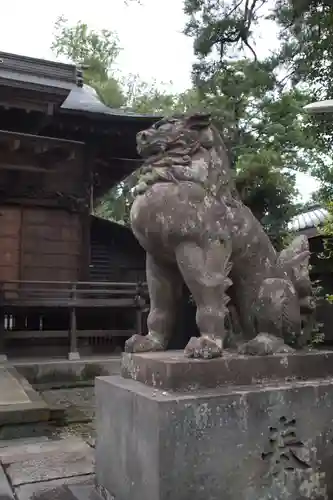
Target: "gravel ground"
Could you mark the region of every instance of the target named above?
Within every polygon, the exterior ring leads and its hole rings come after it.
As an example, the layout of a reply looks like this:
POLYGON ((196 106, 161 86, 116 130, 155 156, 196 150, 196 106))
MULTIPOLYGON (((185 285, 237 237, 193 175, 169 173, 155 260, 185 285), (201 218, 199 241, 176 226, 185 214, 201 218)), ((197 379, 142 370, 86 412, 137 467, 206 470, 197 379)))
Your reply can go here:
POLYGON ((95 410, 95 406, 94 387, 82 387, 80 388, 45 390, 40 393, 47 403, 54 408, 59 407, 68 409, 68 419, 73 421, 64 426, 56 427, 53 433, 56 436, 61 437, 76 436, 81 437, 91 446, 95 446, 95 435, 93 422, 95 410), (78 422, 74 420, 80 420, 80 416, 84 417, 85 422, 78 422))
POLYGON ((53 435, 56 437, 63 438, 74 436, 80 437, 92 447, 95 447, 95 431, 93 423, 84 423, 82 424, 78 423, 74 423, 64 427, 60 427, 56 429, 53 435))
POLYGON ((47 403, 53 406, 60 405, 67 408, 73 406, 80 408, 82 408, 94 410, 95 406, 94 387, 83 387, 79 388, 63 389, 45 390, 40 393, 47 403))

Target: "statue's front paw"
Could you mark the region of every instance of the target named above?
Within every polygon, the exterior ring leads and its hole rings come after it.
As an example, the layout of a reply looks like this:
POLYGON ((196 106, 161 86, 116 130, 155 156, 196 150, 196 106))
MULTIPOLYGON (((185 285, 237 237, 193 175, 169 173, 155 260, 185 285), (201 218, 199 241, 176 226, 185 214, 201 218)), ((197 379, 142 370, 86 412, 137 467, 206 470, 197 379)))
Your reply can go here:
POLYGON ((222 348, 214 339, 206 337, 192 337, 185 348, 184 353, 185 357, 191 358, 210 359, 222 356, 222 348))
POLYGON ((267 333, 261 333, 251 340, 241 346, 238 351, 240 355, 241 354, 258 356, 262 356, 276 354, 284 354, 293 353, 294 349, 284 343, 283 339, 267 333))
POLYGON ((129 353, 150 352, 160 351, 164 350, 164 346, 159 342, 149 335, 144 336, 136 334, 129 339, 125 342, 125 352, 129 353))

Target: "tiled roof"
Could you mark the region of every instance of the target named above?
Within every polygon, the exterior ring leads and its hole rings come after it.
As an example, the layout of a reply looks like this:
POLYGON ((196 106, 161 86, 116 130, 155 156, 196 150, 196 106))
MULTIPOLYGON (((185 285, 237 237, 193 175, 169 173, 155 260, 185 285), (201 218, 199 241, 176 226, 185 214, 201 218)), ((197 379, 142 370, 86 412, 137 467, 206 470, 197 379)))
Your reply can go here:
POLYGON ((299 214, 291 219, 288 225, 288 230, 299 232, 304 230, 316 228, 324 223, 328 215, 328 211, 325 209, 320 207, 316 207, 309 211, 299 214))
POLYGON ((132 120, 139 119, 153 123, 161 118, 161 116, 137 114, 133 112, 123 109, 109 107, 102 103, 97 93, 92 87, 82 84, 82 70, 73 64, 68 64, 29 57, 15 54, 5 53, 0 51, 0 84, 5 85, 9 85, 14 88, 25 88, 32 90, 48 89, 50 92, 54 92, 63 90, 67 97, 61 106, 61 110, 81 113, 90 116, 127 118, 132 120))
POLYGON ((64 103, 62 104, 61 109, 71 111, 76 111, 88 113, 102 114, 110 116, 150 119, 157 120, 161 118, 160 116, 138 114, 122 109, 109 107, 102 103, 96 91, 88 85, 84 85, 81 87, 77 86, 73 87, 64 103))

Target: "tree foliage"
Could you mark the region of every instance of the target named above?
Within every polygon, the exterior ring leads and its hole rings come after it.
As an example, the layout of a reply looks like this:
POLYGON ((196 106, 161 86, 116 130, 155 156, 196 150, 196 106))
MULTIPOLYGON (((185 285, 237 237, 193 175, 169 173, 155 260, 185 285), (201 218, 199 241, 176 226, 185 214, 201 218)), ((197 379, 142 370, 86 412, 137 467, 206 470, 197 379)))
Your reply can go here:
MULTIPOLYGON (((239 157, 236 163, 240 177, 257 178, 251 162, 251 156, 259 164, 265 164, 264 156, 276 170, 280 164, 280 173, 285 176, 286 169, 310 173, 322 182, 322 187, 314 197, 315 201, 333 198, 333 173, 331 157, 333 134, 332 119, 324 115, 315 118, 304 114, 303 105, 315 100, 329 98, 333 80, 333 51, 331 42, 333 33, 333 5, 331 1, 317 0, 184 0, 184 7, 188 20, 185 31, 193 40, 197 60, 193 68, 193 81, 203 94, 207 94, 207 90, 220 75, 224 75, 223 92, 228 93, 228 86, 225 82, 225 75, 230 75, 231 91, 237 93, 240 87, 240 72, 235 75, 234 70, 243 64, 246 68, 242 81, 251 89, 249 102, 253 109, 253 116, 258 116, 258 121, 250 133, 250 141, 244 140, 244 128, 248 132, 248 126, 244 126, 244 120, 251 116, 251 107, 247 108, 241 120, 241 131, 231 123, 231 151, 239 157), (274 22, 279 34, 279 42, 274 52, 264 60, 258 60, 256 49, 257 34, 262 22, 274 22)), ((244 102, 237 94, 235 100, 233 95, 227 95, 226 100, 233 109, 235 117, 242 114, 244 102)), ((269 178, 270 174, 268 167, 264 177, 269 178)), ((273 215, 274 210, 267 209, 273 215)))
POLYGON ((74 26, 69 25, 67 20, 62 16, 56 20, 55 27, 54 40, 51 47, 57 56, 63 56, 84 69, 84 81, 95 89, 102 101, 107 105, 117 107, 122 106, 125 102, 125 97, 119 81, 113 76, 113 66, 120 51, 119 41, 116 33, 108 30, 102 30, 97 32, 89 28, 88 25, 80 21, 74 26))

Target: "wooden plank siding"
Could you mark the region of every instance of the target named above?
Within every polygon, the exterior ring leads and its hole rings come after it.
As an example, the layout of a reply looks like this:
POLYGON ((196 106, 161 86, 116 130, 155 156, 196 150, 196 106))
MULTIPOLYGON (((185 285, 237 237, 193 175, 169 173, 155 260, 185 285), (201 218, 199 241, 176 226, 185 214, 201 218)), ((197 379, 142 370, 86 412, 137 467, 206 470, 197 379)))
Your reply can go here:
POLYGON ((20 209, 13 207, 0 207, 0 281, 16 280, 20 278, 20 243, 21 221, 21 213, 20 209))
POLYGON ((19 280, 27 281, 31 280, 52 281, 77 281, 80 277, 81 256, 82 250, 81 219, 79 215, 58 209, 33 208, 25 207, 0 207, 0 264, 0 281, 19 280))
POLYGON ((61 210, 56 209, 28 208, 24 208, 22 220, 21 255, 21 272, 20 279, 26 281, 32 280, 75 281, 79 279, 79 274, 81 247, 81 241, 80 220, 78 215, 61 210))

